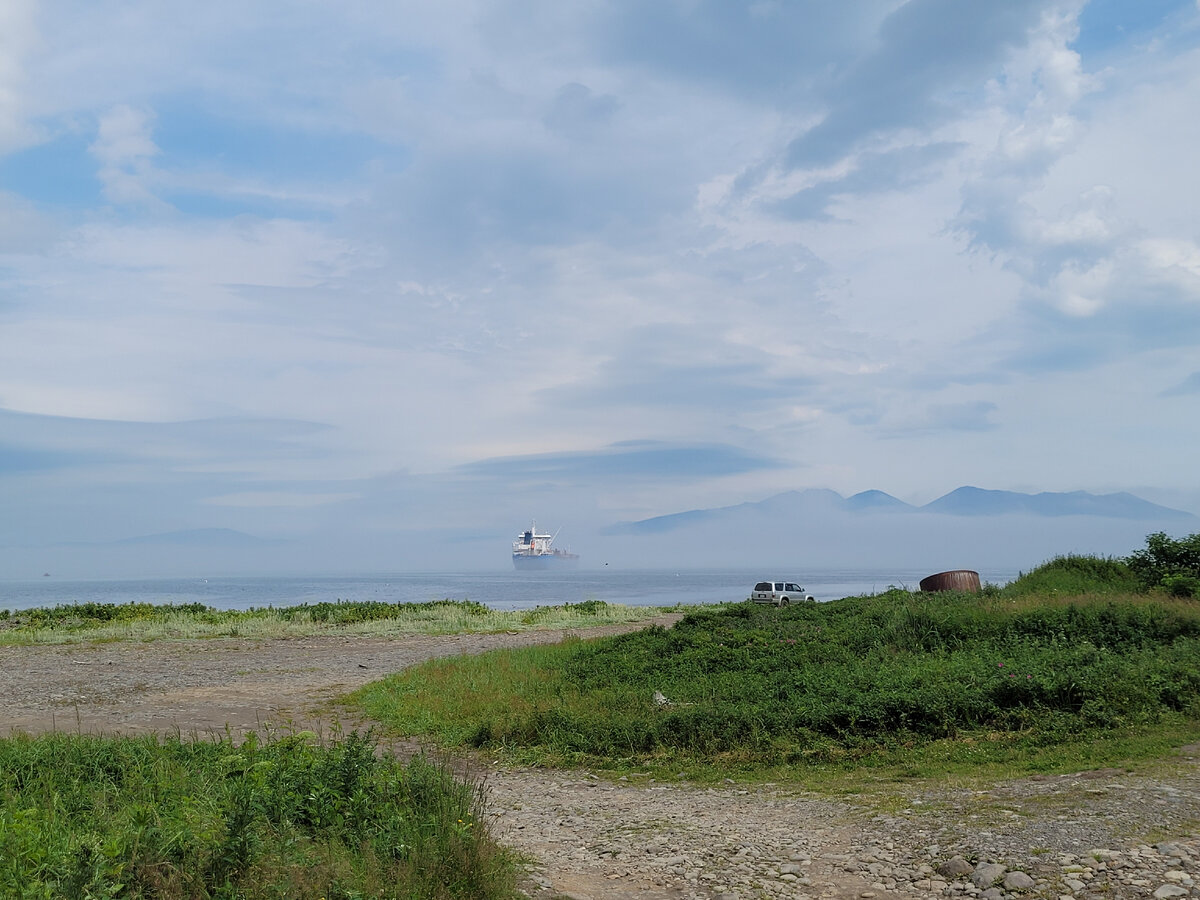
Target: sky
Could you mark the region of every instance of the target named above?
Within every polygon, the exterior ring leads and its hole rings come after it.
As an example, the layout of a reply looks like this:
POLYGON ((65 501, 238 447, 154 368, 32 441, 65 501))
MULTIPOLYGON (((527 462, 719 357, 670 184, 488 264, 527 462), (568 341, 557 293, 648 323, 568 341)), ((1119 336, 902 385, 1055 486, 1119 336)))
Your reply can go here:
POLYGON ((1124 491, 1200 514, 1200 165, 1200 3, 1195 0, 860 0, 856 3, 660 0, 229 3, 0 0, 0 547, 40 568, 49 548, 101 544, 189 529, 227 529, 301 549, 292 564, 421 567, 445 547, 482 566, 532 520, 564 533, 806 488, 877 489, 923 504, 963 484, 1018 491, 1124 491))

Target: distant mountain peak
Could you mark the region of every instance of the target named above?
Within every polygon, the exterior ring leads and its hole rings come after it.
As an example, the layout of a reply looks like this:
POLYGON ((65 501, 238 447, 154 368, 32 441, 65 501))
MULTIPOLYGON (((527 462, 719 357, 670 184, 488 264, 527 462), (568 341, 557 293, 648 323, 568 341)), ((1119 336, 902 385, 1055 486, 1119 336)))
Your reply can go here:
POLYGON ((1027 493, 983 489, 972 486, 962 486, 920 508, 925 511, 952 515, 977 516, 1020 514, 1055 517, 1072 515, 1127 519, 1192 519, 1197 518, 1190 513, 1152 503, 1127 492, 1121 492, 1099 495, 1084 491, 1027 493))
POLYGON ((1085 491, 1026 493, 987 489, 964 485, 923 506, 916 507, 880 490, 866 490, 845 498, 833 490, 817 488, 786 491, 758 501, 722 507, 692 510, 616 525, 608 532, 638 534, 663 533, 706 522, 718 522, 745 516, 813 516, 925 513, 960 516, 1028 515, 1046 517, 1079 516, 1153 521, 1197 519, 1191 513, 1155 504, 1125 492, 1097 495, 1085 491))
POLYGON ((857 493, 845 500, 846 508, 855 511, 875 510, 880 511, 912 511, 914 507, 885 492, 873 489, 857 493))

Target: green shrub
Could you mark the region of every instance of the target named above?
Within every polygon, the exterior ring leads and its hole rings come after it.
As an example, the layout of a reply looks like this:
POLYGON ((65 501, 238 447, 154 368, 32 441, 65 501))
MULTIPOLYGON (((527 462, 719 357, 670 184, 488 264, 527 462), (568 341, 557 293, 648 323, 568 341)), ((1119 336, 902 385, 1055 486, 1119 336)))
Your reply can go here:
POLYGON ((310 621, 331 624, 350 624, 397 619, 409 615, 435 611, 441 609, 454 609, 472 616, 484 616, 490 611, 484 604, 466 600, 460 601, 449 599, 424 602, 344 601, 339 599, 333 602, 325 601, 313 604, 303 604, 279 609, 279 615, 285 619, 293 619, 307 616, 310 621))
POLYGON ((1200 596, 1200 577, 1187 574, 1171 574, 1161 577, 1160 586, 1169 594, 1175 597, 1188 598, 1200 596))
POLYGON ((1191 597, 1200 595, 1200 532, 1184 538, 1174 539, 1162 532, 1147 535, 1145 548, 1131 554, 1128 558, 1128 565, 1145 589, 1163 588, 1174 596, 1191 597))
POLYGON ((89 602, 14 611, 5 611, 4 619, 11 618, 17 626, 33 628, 56 627, 66 629, 81 629, 105 623, 126 623, 162 620, 172 615, 185 615, 198 616, 218 612, 200 603, 172 604, 155 604, 133 601, 124 604, 89 602))

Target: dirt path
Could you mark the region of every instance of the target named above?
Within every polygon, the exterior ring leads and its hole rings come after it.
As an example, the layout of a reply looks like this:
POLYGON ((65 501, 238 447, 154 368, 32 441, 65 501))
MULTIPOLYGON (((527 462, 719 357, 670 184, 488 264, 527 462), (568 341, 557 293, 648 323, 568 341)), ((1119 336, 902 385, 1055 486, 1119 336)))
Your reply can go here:
MULTIPOLYGON (((585 772, 485 771, 495 831, 503 840, 536 861, 524 886, 532 896, 590 898, 778 898, 959 897, 1156 897, 1200 896, 1200 765, 1187 749, 1167 776, 1137 776, 1117 770, 1010 782, 979 791, 921 784, 899 792, 884 813, 864 802, 838 802, 775 786, 702 788, 679 781, 664 784, 636 774, 613 783, 585 772)), ((329 731, 335 720, 329 700, 370 681, 429 658, 560 640, 561 630, 511 634, 392 638, 320 637, 289 640, 217 640, 0 648, 0 734, 57 730, 97 733, 179 732, 204 736, 295 727, 329 731)), ((586 630, 590 636, 632 630, 636 625, 586 630)))
MULTIPOLYGON (((396 671, 428 659, 561 640, 567 631, 539 630, 511 634, 379 637, 329 636, 274 640, 224 639, 109 643, 0 648, 0 734, 15 730, 35 733, 54 729, 90 733, 134 733, 178 731, 203 735, 231 733, 235 738, 266 726, 320 729, 333 723, 326 701, 396 671)), ((644 627, 644 623, 587 629, 589 635, 613 634, 644 627)), ((670 616, 655 621, 669 625, 680 617, 670 616)))

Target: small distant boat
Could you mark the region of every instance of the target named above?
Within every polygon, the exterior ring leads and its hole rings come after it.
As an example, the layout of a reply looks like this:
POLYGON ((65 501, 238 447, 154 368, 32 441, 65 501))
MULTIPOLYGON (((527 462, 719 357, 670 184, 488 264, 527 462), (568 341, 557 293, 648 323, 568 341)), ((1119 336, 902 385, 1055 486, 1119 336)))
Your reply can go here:
POLYGON ((562 549, 551 547, 558 534, 538 533, 534 522, 531 528, 522 532, 512 546, 512 559, 514 567, 518 570, 539 570, 572 568, 578 565, 579 555, 562 549))

